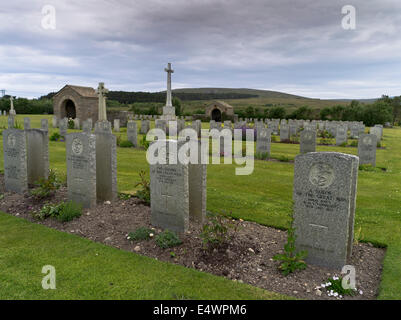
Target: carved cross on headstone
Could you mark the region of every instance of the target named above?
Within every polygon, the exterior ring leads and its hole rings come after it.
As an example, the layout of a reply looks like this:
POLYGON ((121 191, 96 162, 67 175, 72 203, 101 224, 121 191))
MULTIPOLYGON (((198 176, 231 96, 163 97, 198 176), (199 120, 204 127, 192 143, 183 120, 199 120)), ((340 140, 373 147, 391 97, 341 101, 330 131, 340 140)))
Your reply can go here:
POLYGON ((172 107, 172 101, 171 84, 171 74, 174 73, 174 70, 172 70, 171 65, 171 63, 168 63, 168 67, 166 69, 165 67, 165 72, 167 72, 167 95, 166 106, 171 107, 172 107))
POLYGON ((170 207, 173 211, 175 207, 174 203, 173 205, 171 205, 173 200, 174 202, 174 198, 172 194, 170 194, 166 188, 163 190, 162 190, 161 194, 164 204, 165 202, 165 207, 167 211, 167 212, 171 213, 170 207))
POLYGON ((96 92, 98 96, 99 102, 99 111, 98 121, 107 121, 106 104, 106 99, 104 95, 110 91, 104 87, 104 83, 99 83, 99 84, 98 88, 96 92))

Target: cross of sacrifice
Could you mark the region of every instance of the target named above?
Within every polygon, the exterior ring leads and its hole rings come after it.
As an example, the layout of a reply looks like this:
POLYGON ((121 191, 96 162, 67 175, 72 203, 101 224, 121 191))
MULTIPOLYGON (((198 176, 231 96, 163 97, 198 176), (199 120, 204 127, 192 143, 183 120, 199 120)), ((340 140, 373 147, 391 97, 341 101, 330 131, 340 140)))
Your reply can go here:
POLYGON ((172 107, 172 101, 171 84, 171 74, 174 73, 174 70, 172 70, 171 65, 171 63, 168 63, 168 67, 166 69, 165 67, 165 72, 167 72, 167 97, 166 106, 172 107))
POLYGON ((98 96, 99 100, 99 117, 98 121, 107 121, 106 104, 106 99, 104 95, 110 91, 104 87, 104 83, 100 82, 98 88, 96 92, 98 96))

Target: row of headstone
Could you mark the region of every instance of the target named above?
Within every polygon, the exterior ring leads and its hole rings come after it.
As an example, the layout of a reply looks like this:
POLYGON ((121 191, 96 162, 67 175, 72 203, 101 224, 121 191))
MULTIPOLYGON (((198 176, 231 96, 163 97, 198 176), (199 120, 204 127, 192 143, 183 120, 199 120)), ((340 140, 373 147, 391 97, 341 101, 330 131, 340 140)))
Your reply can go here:
POLYGON ((24 130, 14 128, 14 117, 10 116, 8 120, 8 128, 2 132, 3 138, 4 168, 5 190, 10 192, 23 193, 28 190, 28 186, 37 182, 41 179, 47 179, 49 170, 49 152, 48 145, 49 141, 48 134, 48 123, 46 119, 41 120, 41 129, 31 129, 27 117, 24 121, 24 130))

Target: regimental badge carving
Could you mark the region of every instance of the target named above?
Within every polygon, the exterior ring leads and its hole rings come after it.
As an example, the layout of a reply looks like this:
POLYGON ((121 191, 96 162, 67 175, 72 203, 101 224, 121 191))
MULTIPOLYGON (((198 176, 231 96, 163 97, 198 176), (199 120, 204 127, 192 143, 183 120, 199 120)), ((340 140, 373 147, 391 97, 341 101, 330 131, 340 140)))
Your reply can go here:
POLYGON ((305 131, 304 138, 306 140, 312 140, 313 136, 312 133, 307 131, 306 133, 305 131))
POLYGON ((75 138, 72 143, 72 152, 76 155, 81 155, 83 151, 83 144, 81 140, 77 138, 75 138))
POLYGON ((363 139, 363 144, 367 145, 371 145, 372 143, 373 142, 371 137, 369 136, 365 136, 363 139))
POLYGON ((324 163, 317 163, 312 166, 310 170, 309 177, 310 182, 314 185, 320 188, 326 188, 330 186, 333 182, 335 175, 334 177, 334 172, 333 168, 329 165, 324 163))
POLYGON ((16 138, 14 134, 10 134, 8 137, 7 141, 8 147, 13 148, 15 147, 16 143, 16 138))

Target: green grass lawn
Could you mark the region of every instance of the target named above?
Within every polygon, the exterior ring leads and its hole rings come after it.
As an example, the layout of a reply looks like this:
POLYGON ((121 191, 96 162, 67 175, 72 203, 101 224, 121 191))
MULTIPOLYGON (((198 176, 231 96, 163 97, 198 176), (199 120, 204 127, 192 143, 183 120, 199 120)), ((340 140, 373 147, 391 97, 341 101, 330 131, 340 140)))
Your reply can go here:
POLYGON ((264 290, 191 269, 142 256, 110 247, 69 234, 55 230, 1 213, 0 214, 0 299, 287 299, 282 295, 268 292, 264 290), (56 290, 44 290, 41 284, 44 276, 41 272, 44 265, 53 265, 56 270, 56 290))
MULTIPOLYGON (((378 245, 384 245, 388 248, 384 263, 383 277, 381 285, 379 299, 401 299, 401 155, 401 128, 384 130, 384 143, 387 149, 378 149, 377 154, 377 166, 387 168, 386 173, 379 170, 373 172, 359 171, 355 230, 361 229, 361 237, 363 241, 371 242, 378 245)), ((240 218, 279 228, 288 228, 288 214, 291 208, 293 181, 293 164, 282 162, 255 161, 255 170, 251 176, 235 176, 235 165, 208 165, 207 195, 207 209, 216 212, 230 212, 233 217, 240 218)), ((126 192, 135 192, 134 186, 139 180, 138 174, 140 170, 149 170, 144 151, 136 149, 128 149, 118 148, 117 156, 118 160, 118 183, 119 191, 126 192)), ((50 167, 65 173, 66 168, 64 143, 50 142, 50 167)), ((299 152, 299 145, 273 143, 272 148, 272 156, 285 155, 293 159, 299 152)), ((331 146, 318 146, 316 151, 335 151, 353 154, 357 154, 357 149, 331 146)), ((40 127, 40 119, 47 116, 31 116, 31 127, 40 127)), ((6 117, 0 117, 0 127, 6 125, 6 117)), ((121 134, 123 140, 126 136, 125 128, 121 134)), ((0 169, 4 168, 2 156, 0 162, 0 169)), ((23 116, 19 116, 18 121, 22 123, 23 116)))

